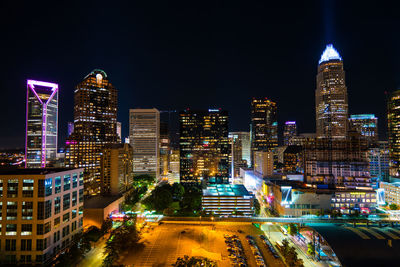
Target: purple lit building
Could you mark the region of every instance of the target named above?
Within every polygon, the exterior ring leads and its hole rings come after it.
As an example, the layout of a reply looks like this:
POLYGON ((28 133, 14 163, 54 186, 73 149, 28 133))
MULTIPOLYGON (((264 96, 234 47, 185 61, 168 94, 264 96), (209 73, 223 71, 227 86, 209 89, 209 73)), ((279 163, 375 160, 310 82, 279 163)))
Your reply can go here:
POLYGON ((57 145, 58 117, 58 84, 32 80, 27 80, 27 97, 26 120, 26 133, 25 156, 25 168, 45 168, 48 163, 56 159, 57 145))
POLYGON ((292 145, 291 140, 292 137, 297 136, 297 128, 296 121, 286 121, 285 123, 283 135, 284 141, 284 145, 292 145))

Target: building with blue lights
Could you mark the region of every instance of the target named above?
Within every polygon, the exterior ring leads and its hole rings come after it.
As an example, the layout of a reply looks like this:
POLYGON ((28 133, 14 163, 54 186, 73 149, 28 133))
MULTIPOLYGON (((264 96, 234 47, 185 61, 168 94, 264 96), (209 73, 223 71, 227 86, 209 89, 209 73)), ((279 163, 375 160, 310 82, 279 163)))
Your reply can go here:
POLYGON ((389 153, 389 149, 388 142, 386 141, 379 141, 377 147, 369 149, 369 160, 370 174, 371 178, 376 178, 377 181, 384 181, 389 182, 390 178, 389 173, 389 160, 390 162, 389 153))
POLYGON ((287 146, 291 145, 293 144, 291 139, 295 136, 297 136, 297 126, 296 121, 286 121, 284 126, 283 137, 284 145, 287 146))
POLYGON ((335 48, 329 43, 324 51, 318 64, 317 87, 315 95, 316 99, 316 123, 317 137, 322 138, 344 139, 346 136, 348 128, 348 105, 347 88, 345 84, 345 72, 343 68, 343 62, 341 57, 335 48))

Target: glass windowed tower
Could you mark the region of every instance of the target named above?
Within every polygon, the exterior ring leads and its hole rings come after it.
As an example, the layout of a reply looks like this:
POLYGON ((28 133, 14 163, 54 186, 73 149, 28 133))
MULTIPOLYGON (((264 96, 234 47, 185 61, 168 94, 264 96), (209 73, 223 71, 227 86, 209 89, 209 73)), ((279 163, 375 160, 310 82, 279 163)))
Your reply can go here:
POLYGON ((27 83, 27 97, 26 120, 26 133, 25 156, 25 168, 45 168, 48 163, 56 159, 57 145, 58 117, 58 84, 40 81, 28 80, 27 83))

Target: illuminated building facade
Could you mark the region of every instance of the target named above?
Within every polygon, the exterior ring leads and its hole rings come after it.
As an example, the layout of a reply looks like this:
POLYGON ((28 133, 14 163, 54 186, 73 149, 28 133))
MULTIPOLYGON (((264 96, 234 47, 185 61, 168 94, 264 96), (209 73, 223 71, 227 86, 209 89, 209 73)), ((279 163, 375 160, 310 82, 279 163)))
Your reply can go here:
POLYGON ((389 173, 391 177, 400 178, 400 90, 398 90, 393 92, 390 96, 388 100, 388 109, 387 113, 388 119, 388 132, 389 150, 390 162, 389 173))
POLYGON ((254 154, 254 172, 262 177, 265 177, 273 175, 274 167, 274 157, 273 152, 261 151, 256 151, 254 154))
POLYGON ((254 215, 254 195, 251 195, 247 190, 244 185, 236 184, 218 184, 213 186, 209 186, 205 189, 203 189, 202 206, 203 209, 206 214, 213 214, 221 216, 238 217, 250 217, 254 215))
POLYGON ((15 266, 19 265, 28 266, 48 266, 52 259, 70 247, 73 243, 73 237, 82 231, 83 217, 83 169, 39 168, 35 169, 6 169, 0 170, 0 212, 3 207, 0 219, 0 266, 15 266))
POLYGON ((349 126, 350 130, 356 131, 361 134, 362 137, 366 138, 368 142, 371 147, 375 147, 377 145, 378 139, 378 121, 377 116, 376 118, 374 114, 359 114, 355 115, 350 115, 349 122, 349 126))
POLYGON ((128 144, 115 144, 111 145, 107 145, 103 150, 101 157, 101 179, 102 195, 117 195, 125 192, 132 187, 133 179, 133 173, 132 169, 133 163, 133 151, 132 147, 128 144))
POLYGON ((384 197, 385 201, 388 205, 393 204, 400 206, 400 184, 399 182, 389 183, 385 182, 381 182, 380 184, 380 188, 383 189, 384 193, 384 197))
POLYGON ((87 75, 76 87, 74 93, 74 133, 66 140, 66 161, 65 166, 70 168, 83 167, 85 170, 85 194, 94 195, 101 193, 101 166, 100 166, 102 149, 107 145, 116 143, 118 139, 116 127, 117 119, 117 91, 109 80, 107 75, 104 71, 96 69, 87 75))
POLYGON ((116 125, 116 129, 119 143, 120 141, 121 143, 122 137, 121 133, 122 127, 122 126, 121 122, 117 122, 116 125))
POLYGON ((267 207, 282 216, 301 216, 320 213, 329 210, 344 214, 351 214, 358 213, 367 214, 375 212, 377 204, 377 191, 360 189, 356 190, 336 189, 332 189, 327 186, 316 186, 312 187, 304 185, 302 182, 282 180, 270 180, 263 183, 263 196, 267 204, 267 207))
POLYGON ((159 144, 160 150, 160 174, 164 177, 168 175, 169 171, 169 167, 170 147, 170 139, 169 134, 168 123, 162 122, 160 122, 160 146, 159 144))
POLYGON ((232 145, 231 150, 231 163, 232 173, 231 171, 233 177, 238 177, 240 172, 240 167, 247 167, 251 165, 251 151, 250 132, 229 132, 229 138, 232 145))
POLYGON ((387 141, 378 141, 378 143, 377 147, 369 149, 369 159, 370 173, 371 177, 376 178, 380 181, 384 181, 389 182, 390 177, 389 176, 389 163, 390 159, 389 154, 389 146, 387 141))
POLYGON ((301 168, 302 152, 302 148, 301 146, 291 145, 292 146, 287 146, 284 152, 283 153, 283 162, 284 166, 283 169, 283 173, 300 173, 302 169, 301 168))
POLYGON ((181 183, 200 183, 203 181, 209 183, 215 183, 220 184, 229 182, 229 162, 230 146, 228 136, 228 112, 218 109, 201 110, 193 111, 188 109, 180 113, 180 179, 181 183))
POLYGON ((160 112, 154 108, 152 109, 130 109, 129 114, 129 140, 133 150, 133 172, 134 176, 145 174, 151 175, 158 179, 160 171, 159 162, 160 128, 160 112))
POLYGON ((259 151, 270 151, 274 148, 278 146, 278 133, 277 110, 277 104, 273 102, 266 98, 253 98, 251 105, 251 163, 254 164, 254 152, 259 151))
POLYGON ((26 130, 25 159, 25 168, 45 168, 48 163, 56 160, 57 146, 58 120, 58 84, 32 80, 28 80, 27 83, 26 130))
POLYGON ((283 134, 284 144, 285 146, 292 145, 292 143, 291 139, 295 136, 297 136, 297 126, 295 121, 286 121, 285 124, 283 134))
POLYGON ((348 126, 348 105, 347 88, 345 84, 345 72, 343 68, 343 61, 336 49, 329 43, 324 51, 319 62, 317 78, 316 101, 316 121, 317 137, 322 138, 331 138, 335 139, 339 138, 343 139, 346 137, 348 126))
POLYGON ((338 186, 343 186, 347 188, 366 187, 370 187, 370 178, 368 152, 368 142, 356 132, 349 132, 348 136, 344 139, 317 138, 313 139, 309 139, 302 145, 303 149, 303 155, 302 159, 303 163, 305 181, 309 183, 315 183, 334 184, 338 186))

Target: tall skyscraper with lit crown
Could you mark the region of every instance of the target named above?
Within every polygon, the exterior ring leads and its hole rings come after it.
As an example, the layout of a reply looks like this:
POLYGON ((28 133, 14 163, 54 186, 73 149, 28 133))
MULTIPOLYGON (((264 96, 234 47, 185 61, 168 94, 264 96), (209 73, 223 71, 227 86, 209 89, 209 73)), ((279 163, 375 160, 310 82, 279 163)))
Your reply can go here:
POLYGON ((66 140, 66 167, 73 167, 71 168, 84 167, 85 194, 92 195, 100 194, 101 182, 100 176, 101 164, 100 166, 102 149, 107 145, 116 143, 118 139, 116 126, 117 122, 117 91, 109 80, 107 75, 103 70, 95 69, 84 78, 76 87, 74 93, 74 131, 70 137, 66 140))
POLYGON ((345 72, 343 68, 343 61, 337 50, 329 43, 324 51, 319 62, 318 67, 316 96, 316 127, 317 137, 321 138, 321 137, 337 139, 342 139, 346 138, 348 127, 348 105, 347 88, 345 84, 345 72))
POLYGON ((45 168, 49 162, 56 159, 57 147, 58 119, 58 84, 40 81, 28 80, 27 82, 26 133, 25 156, 25 168, 45 168))

